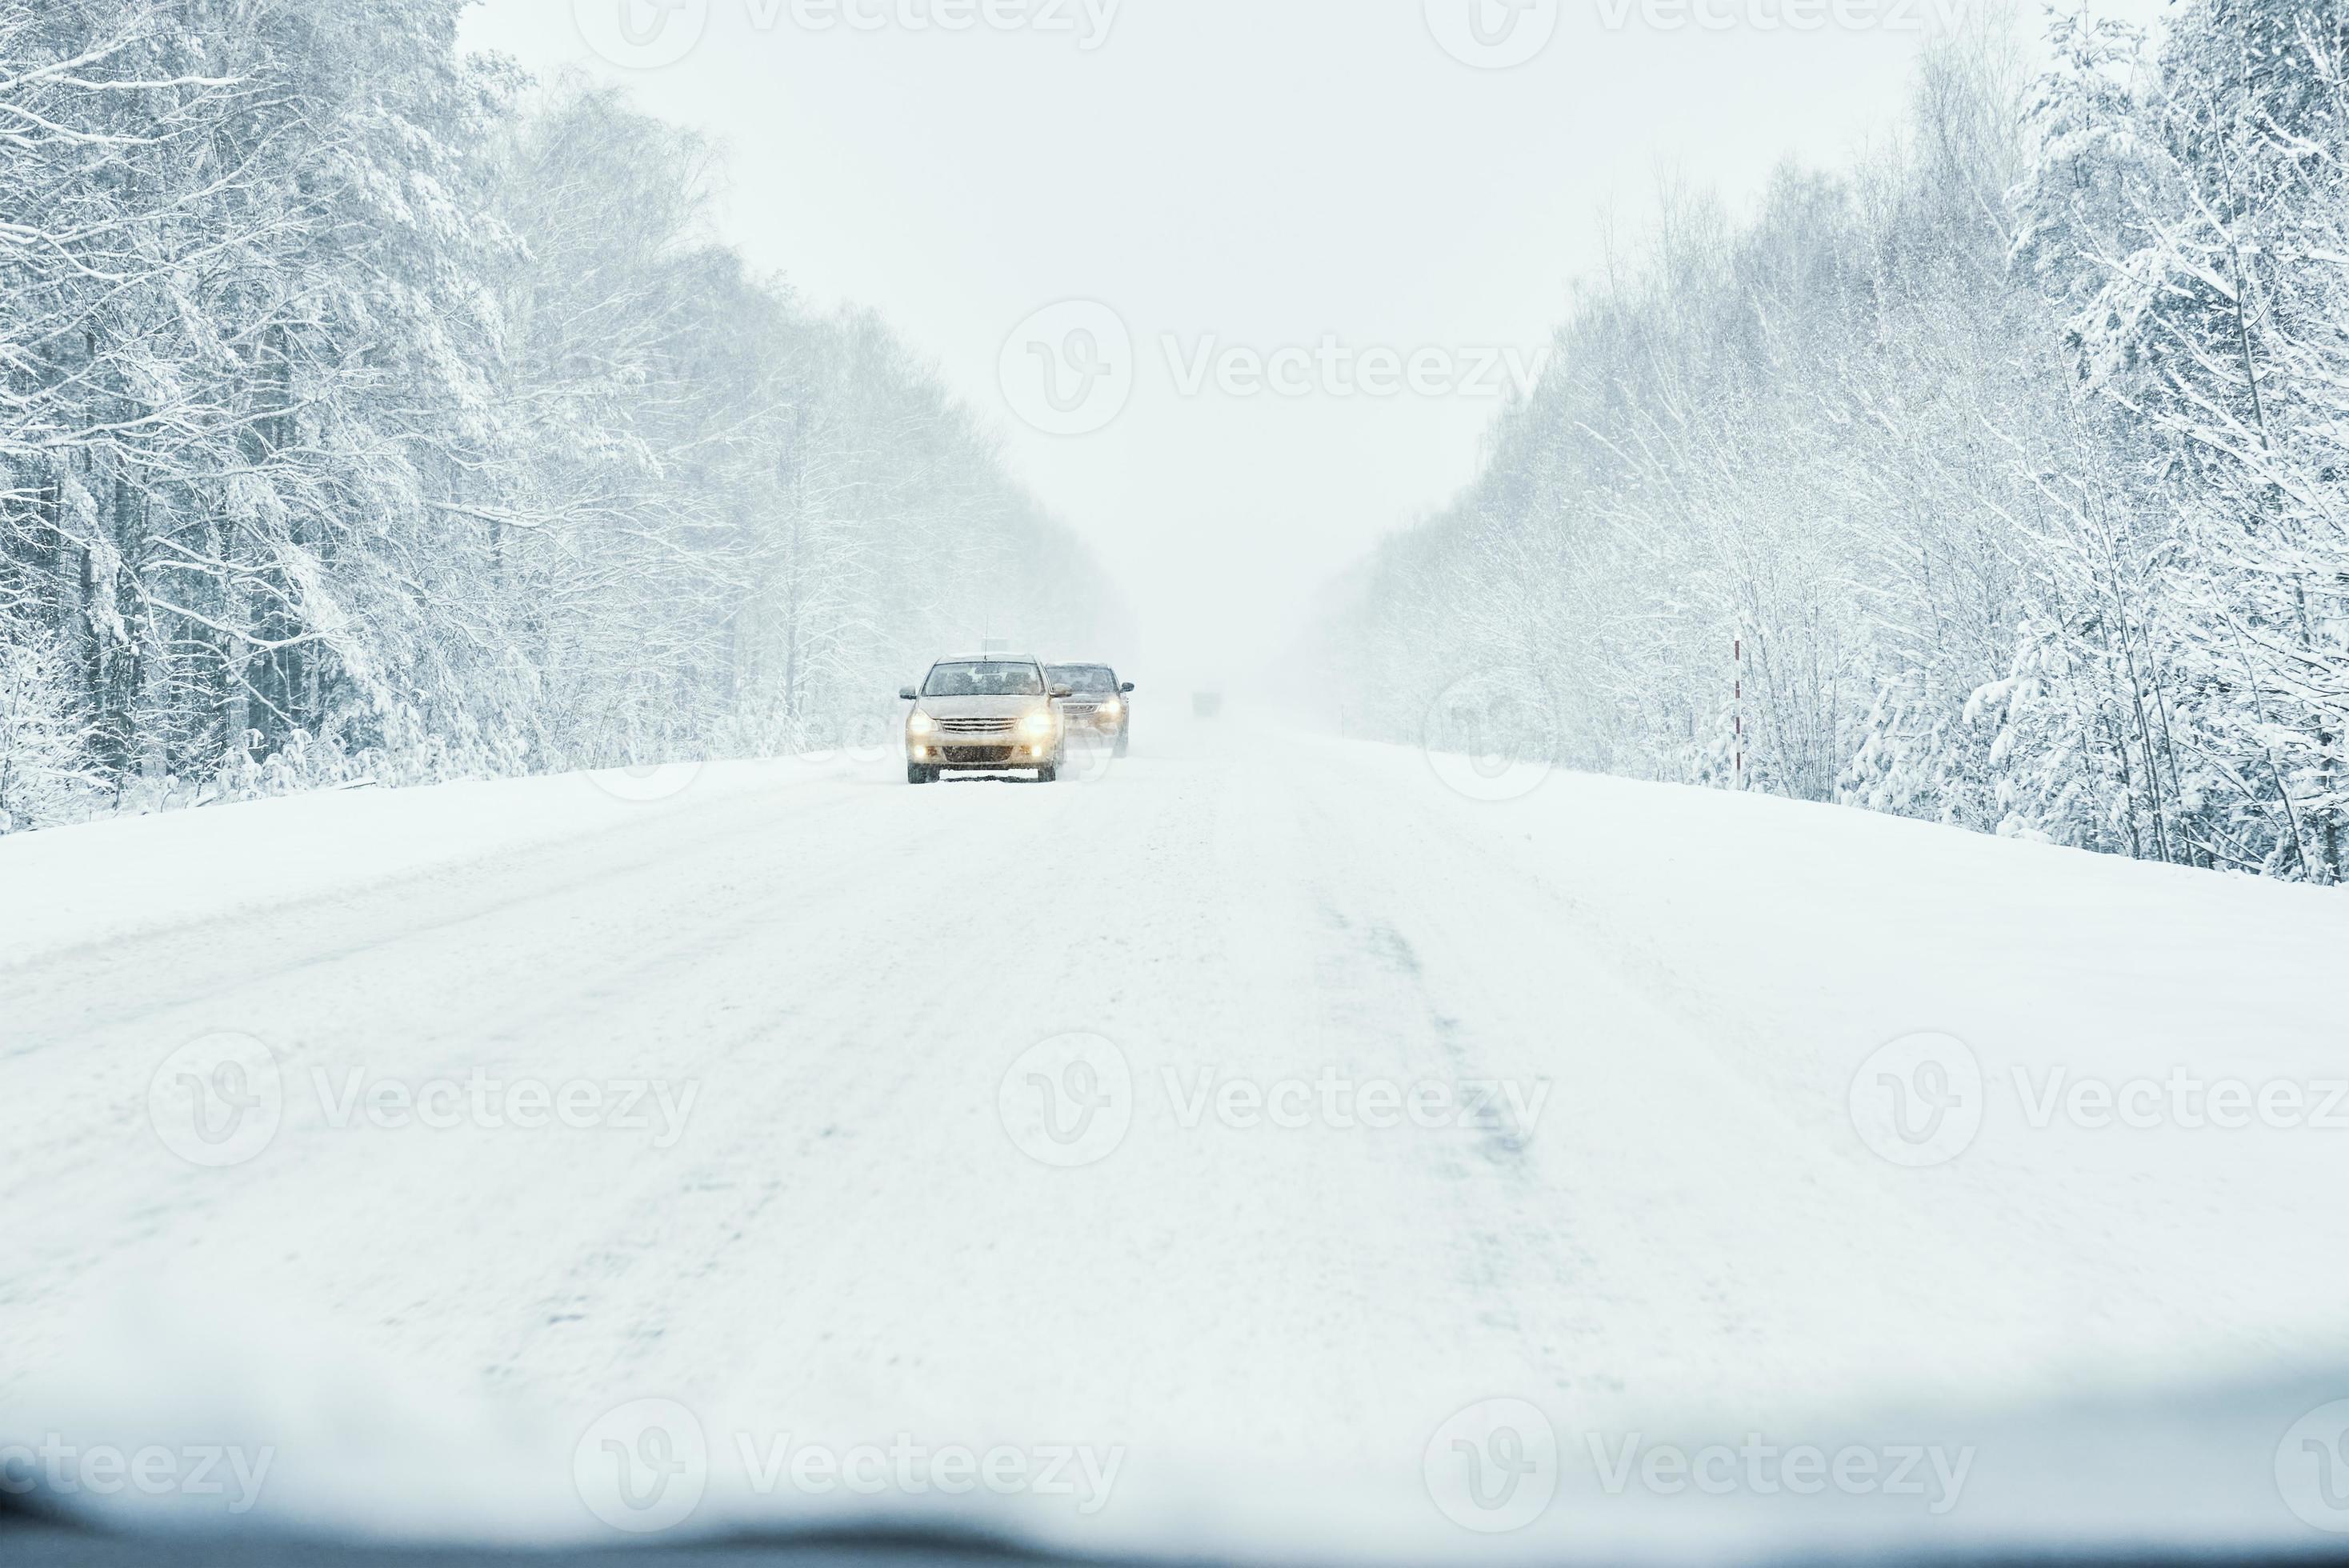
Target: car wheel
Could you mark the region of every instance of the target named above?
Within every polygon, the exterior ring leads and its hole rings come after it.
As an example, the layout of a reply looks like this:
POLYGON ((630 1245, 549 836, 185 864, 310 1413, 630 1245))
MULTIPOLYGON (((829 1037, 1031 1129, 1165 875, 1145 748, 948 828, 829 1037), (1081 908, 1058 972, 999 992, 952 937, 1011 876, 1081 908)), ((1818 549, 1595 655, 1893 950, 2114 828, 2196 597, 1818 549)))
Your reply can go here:
POLYGON ((1039 768, 1037 776, 1039 782, 1048 784, 1057 782, 1059 769, 1057 762, 1039 768))
POLYGON ((921 785, 935 782, 937 775, 935 769, 919 765, 909 763, 907 767, 907 780, 910 785, 921 785))
POLYGON ((1121 729, 1116 738, 1112 751, 1112 758, 1123 758, 1128 754, 1128 738, 1124 731, 1121 729))

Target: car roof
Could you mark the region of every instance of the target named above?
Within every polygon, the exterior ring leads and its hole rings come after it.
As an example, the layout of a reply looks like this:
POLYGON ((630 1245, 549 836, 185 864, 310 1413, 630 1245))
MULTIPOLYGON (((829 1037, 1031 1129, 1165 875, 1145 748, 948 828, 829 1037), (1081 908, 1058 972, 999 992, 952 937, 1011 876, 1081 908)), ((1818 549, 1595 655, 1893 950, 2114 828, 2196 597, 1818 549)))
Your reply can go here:
POLYGON ((1043 661, 1031 655, 998 652, 949 655, 936 660, 933 665, 968 663, 994 663, 1041 665, 1043 661))

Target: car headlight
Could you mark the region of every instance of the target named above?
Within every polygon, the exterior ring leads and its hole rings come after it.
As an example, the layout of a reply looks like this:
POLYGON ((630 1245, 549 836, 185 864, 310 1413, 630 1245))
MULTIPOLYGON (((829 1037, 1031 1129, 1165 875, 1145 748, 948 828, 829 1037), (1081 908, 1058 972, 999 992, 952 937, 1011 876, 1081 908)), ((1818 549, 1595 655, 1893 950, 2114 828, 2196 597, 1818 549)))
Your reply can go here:
POLYGON ((1024 722, 1025 730, 1031 736, 1046 736, 1051 733, 1054 727, 1054 717, 1050 711, 1039 711, 1029 714, 1024 722))
POLYGON ((1103 703, 1099 711, 1104 717, 1111 719, 1116 719, 1122 713, 1122 704, 1117 700, 1112 698, 1103 703))
POLYGON ((937 724, 930 716, 916 710, 910 717, 908 727, 911 734, 926 735, 935 732, 937 724))

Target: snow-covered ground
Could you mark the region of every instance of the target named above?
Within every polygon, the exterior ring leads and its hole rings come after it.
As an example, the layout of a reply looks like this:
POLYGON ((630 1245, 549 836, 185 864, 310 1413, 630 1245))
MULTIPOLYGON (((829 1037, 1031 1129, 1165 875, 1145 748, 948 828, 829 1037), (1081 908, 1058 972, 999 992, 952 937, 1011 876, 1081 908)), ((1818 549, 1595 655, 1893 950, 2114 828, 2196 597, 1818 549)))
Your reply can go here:
POLYGON ((1133 757, 1051 789, 978 780, 910 789, 893 757, 716 766, 642 780, 566 778, 275 801, 0 840, 1 1440, 78 1450, 55 1471, 90 1507, 410 1535, 603 1540, 620 1528, 904 1518, 988 1523, 1079 1550, 1371 1557, 1763 1551, 1795 1541, 1958 1545, 2000 1536, 2324 1543, 2349 1515, 2324 1487, 2349 1452, 2345 1250, 2349 903, 2335 893, 2149 867, 1843 810, 1556 773, 1514 799, 1475 799, 1413 750, 1299 735, 1248 718, 1141 727, 1133 757), (107 1484, 101 1454, 153 1446, 156 1485, 107 1484), (224 1491, 186 1482, 212 1449, 224 1491))

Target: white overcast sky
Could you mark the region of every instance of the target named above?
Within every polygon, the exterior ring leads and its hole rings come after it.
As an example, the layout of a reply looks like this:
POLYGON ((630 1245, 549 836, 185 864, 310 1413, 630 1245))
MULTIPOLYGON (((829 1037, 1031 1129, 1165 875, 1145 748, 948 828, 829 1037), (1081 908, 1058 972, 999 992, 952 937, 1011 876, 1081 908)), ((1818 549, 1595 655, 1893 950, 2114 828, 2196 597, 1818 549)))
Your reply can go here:
MULTIPOLYGON (((1706 0, 1729 28, 1652 26, 1642 7, 1674 0, 1564 0, 1547 46, 1515 69, 1471 69, 1439 45, 1429 8, 1502 19, 1505 0, 1123 0, 1096 47, 1082 47, 1087 0, 1068 0, 1076 31, 907 29, 896 11, 932 0, 851 0, 884 26, 811 31, 786 0, 482 0, 466 36, 543 73, 570 65, 627 86, 644 109, 708 132, 729 155, 722 230, 759 267, 782 272, 815 304, 854 301, 877 307, 1003 435, 1020 478, 1094 545, 1140 614, 1140 655, 1201 666, 1198 647, 1226 648, 1231 660, 1279 645, 1314 588, 1390 531, 1438 506, 1471 477, 1495 402, 1469 397, 1183 396, 1158 347, 1163 335, 1267 352, 1335 336, 1349 348, 1542 347, 1575 279, 1596 272, 1607 213, 1636 236, 1664 172, 1746 206, 1782 159, 1838 164, 1898 123, 1922 34, 1886 27, 1759 28, 1786 0, 1706 0), (997 367, 1008 334, 1040 308, 1072 297, 1104 302, 1125 319, 1139 352, 1133 400, 1105 430, 1060 438, 1033 431, 1008 406, 997 367), (655 55, 694 45, 672 64, 626 70, 605 59, 623 19, 655 55)), ((1958 0, 1861 0, 1929 15, 1958 0)), ((2160 0, 2100 0, 2101 6, 2150 15, 2160 0)))

